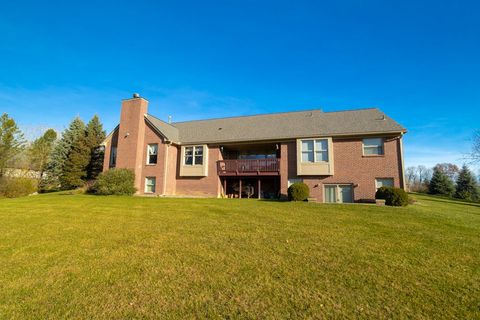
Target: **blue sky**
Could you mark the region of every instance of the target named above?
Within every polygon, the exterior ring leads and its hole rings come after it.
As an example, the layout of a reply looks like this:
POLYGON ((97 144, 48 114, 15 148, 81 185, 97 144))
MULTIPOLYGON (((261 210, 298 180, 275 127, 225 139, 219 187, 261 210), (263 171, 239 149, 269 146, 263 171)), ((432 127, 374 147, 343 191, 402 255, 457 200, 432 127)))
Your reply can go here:
POLYGON ((121 2, 18 1, 3 3, 0 13, 0 112, 7 112, 19 122, 30 137, 49 127, 63 129, 74 116, 78 115, 87 120, 95 113, 99 114, 108 131, 118 123, 120 100, 138 92, 150 101, 150 113, 165 119, 172 114, 174 121, 222 116, 228 116, 318 108, 328 111, 372 107, 378 107, 409 129, 405 139, 406 163, 432 165, 438 162, 461 162, 462 154, 469 151, 473 131, 480 128, 480 2, 470 1, 223 1, 151 1, 121 2))

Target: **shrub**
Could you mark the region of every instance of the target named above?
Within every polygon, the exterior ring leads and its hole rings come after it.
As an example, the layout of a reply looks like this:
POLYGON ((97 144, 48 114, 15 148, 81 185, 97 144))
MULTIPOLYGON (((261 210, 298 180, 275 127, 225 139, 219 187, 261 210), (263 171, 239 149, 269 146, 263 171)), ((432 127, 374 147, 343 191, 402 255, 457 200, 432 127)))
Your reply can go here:
POLYGON ((408 195, 404 190, 400 188, 388 187, 382 187, 377 190, 375 197, 377 199, 381 199, 385 200, 385 204, 389 206, 407 206, 408 204, 408 195))
POLYGON ((13 198, 17 197, 26 196, 35 193, 37 190, 37 182, 35 179, 25 178, 2 178, 0 181, 0 195, 9 198, 13 198))
POLYGON ((111 169, 99 175, 96 181, 93 185, 89 190, 89 192, 100 195, 132 195, 136 192, 136 188, 134 186, 135 175, 133 171, 128 169, 111 169))
POLYGON ((304 183, 293 183, 288 189, 288 197, 290 201, 304 201, 308 199, 309 195, 309 187, 304 183))

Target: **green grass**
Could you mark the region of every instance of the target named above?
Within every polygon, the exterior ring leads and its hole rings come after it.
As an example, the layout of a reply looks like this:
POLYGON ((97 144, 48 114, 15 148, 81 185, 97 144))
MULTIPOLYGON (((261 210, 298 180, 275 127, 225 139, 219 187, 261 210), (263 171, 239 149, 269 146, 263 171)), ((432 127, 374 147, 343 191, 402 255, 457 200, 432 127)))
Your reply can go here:
POLYGON ((64 318, 87 319, 152 318, 389 318, 480 319, 480 205, 417 195, 418 203, 406 208, 394 208, 365 205, 329 205, 226 199, 168 199, 129 197, 103 197, 83 195, 50 194, 23 198, 0 200, 0 318, 36 319, 64 318))

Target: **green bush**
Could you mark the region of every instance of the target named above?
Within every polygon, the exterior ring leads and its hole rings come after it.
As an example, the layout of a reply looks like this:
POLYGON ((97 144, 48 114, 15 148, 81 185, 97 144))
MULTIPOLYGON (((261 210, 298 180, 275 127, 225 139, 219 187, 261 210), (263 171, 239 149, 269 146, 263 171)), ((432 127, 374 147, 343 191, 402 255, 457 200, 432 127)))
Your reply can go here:
POLYGON ((111 169, 99 175, 95 183, 89 188, 89 192, 100 195, 132 195, 136 192, 136 188, 134 186, 135 175, 133 171, 128 169, 111 169))
POLYGON ((13 198, 25 196, 32 194, 37 192, 37 182, 35 179, 25 178, 7 178, 3 177, 5 178, 0 179, 0 196, 8 198, 13 198))
POLYGON ((385 200, 385 204, 389 206, 407 206, 409 202, 408 195, 404 190, 400 188, 388 187, 382 187, 377 190, 375 197, 377 199, 381 199, 385 200))
POLYGON ((304 183, 293 183, 288 189, 288 199, 291 201, 304 201, 308 199, 309 195, 309 187, 304 183))

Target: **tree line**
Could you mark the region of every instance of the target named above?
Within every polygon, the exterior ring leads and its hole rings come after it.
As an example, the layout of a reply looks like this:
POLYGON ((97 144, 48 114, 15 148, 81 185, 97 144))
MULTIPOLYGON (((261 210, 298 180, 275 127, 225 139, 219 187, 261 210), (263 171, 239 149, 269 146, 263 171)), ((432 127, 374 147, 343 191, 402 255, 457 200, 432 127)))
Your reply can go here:
POLYGON ((439 163, 431 169, 421 165, 416 167, 408 167, 405 172, 406 181, 409 191, 413 192, 430 193, 428 194, 441 195, 471 201, 480 201, 480 188, 478 180, 468 166, 465 163, 460 169, 457 165, 449 163, 439 163))
POLYGON ((101 145, 106 136, 102 123, 96 114, 86 125, 80 117, 75 117, 59 137, 55 130, 51 129, 46 130, 43 135, 32 141, 28 142, 15 121, 5 113, 0 118, 0 179, 5 178, 8 169, 15 168, 35 171, 38 179, 38 187, 40 191, 68 190, 78 188, 93 180, 102 172, 104 151, 101 145))

